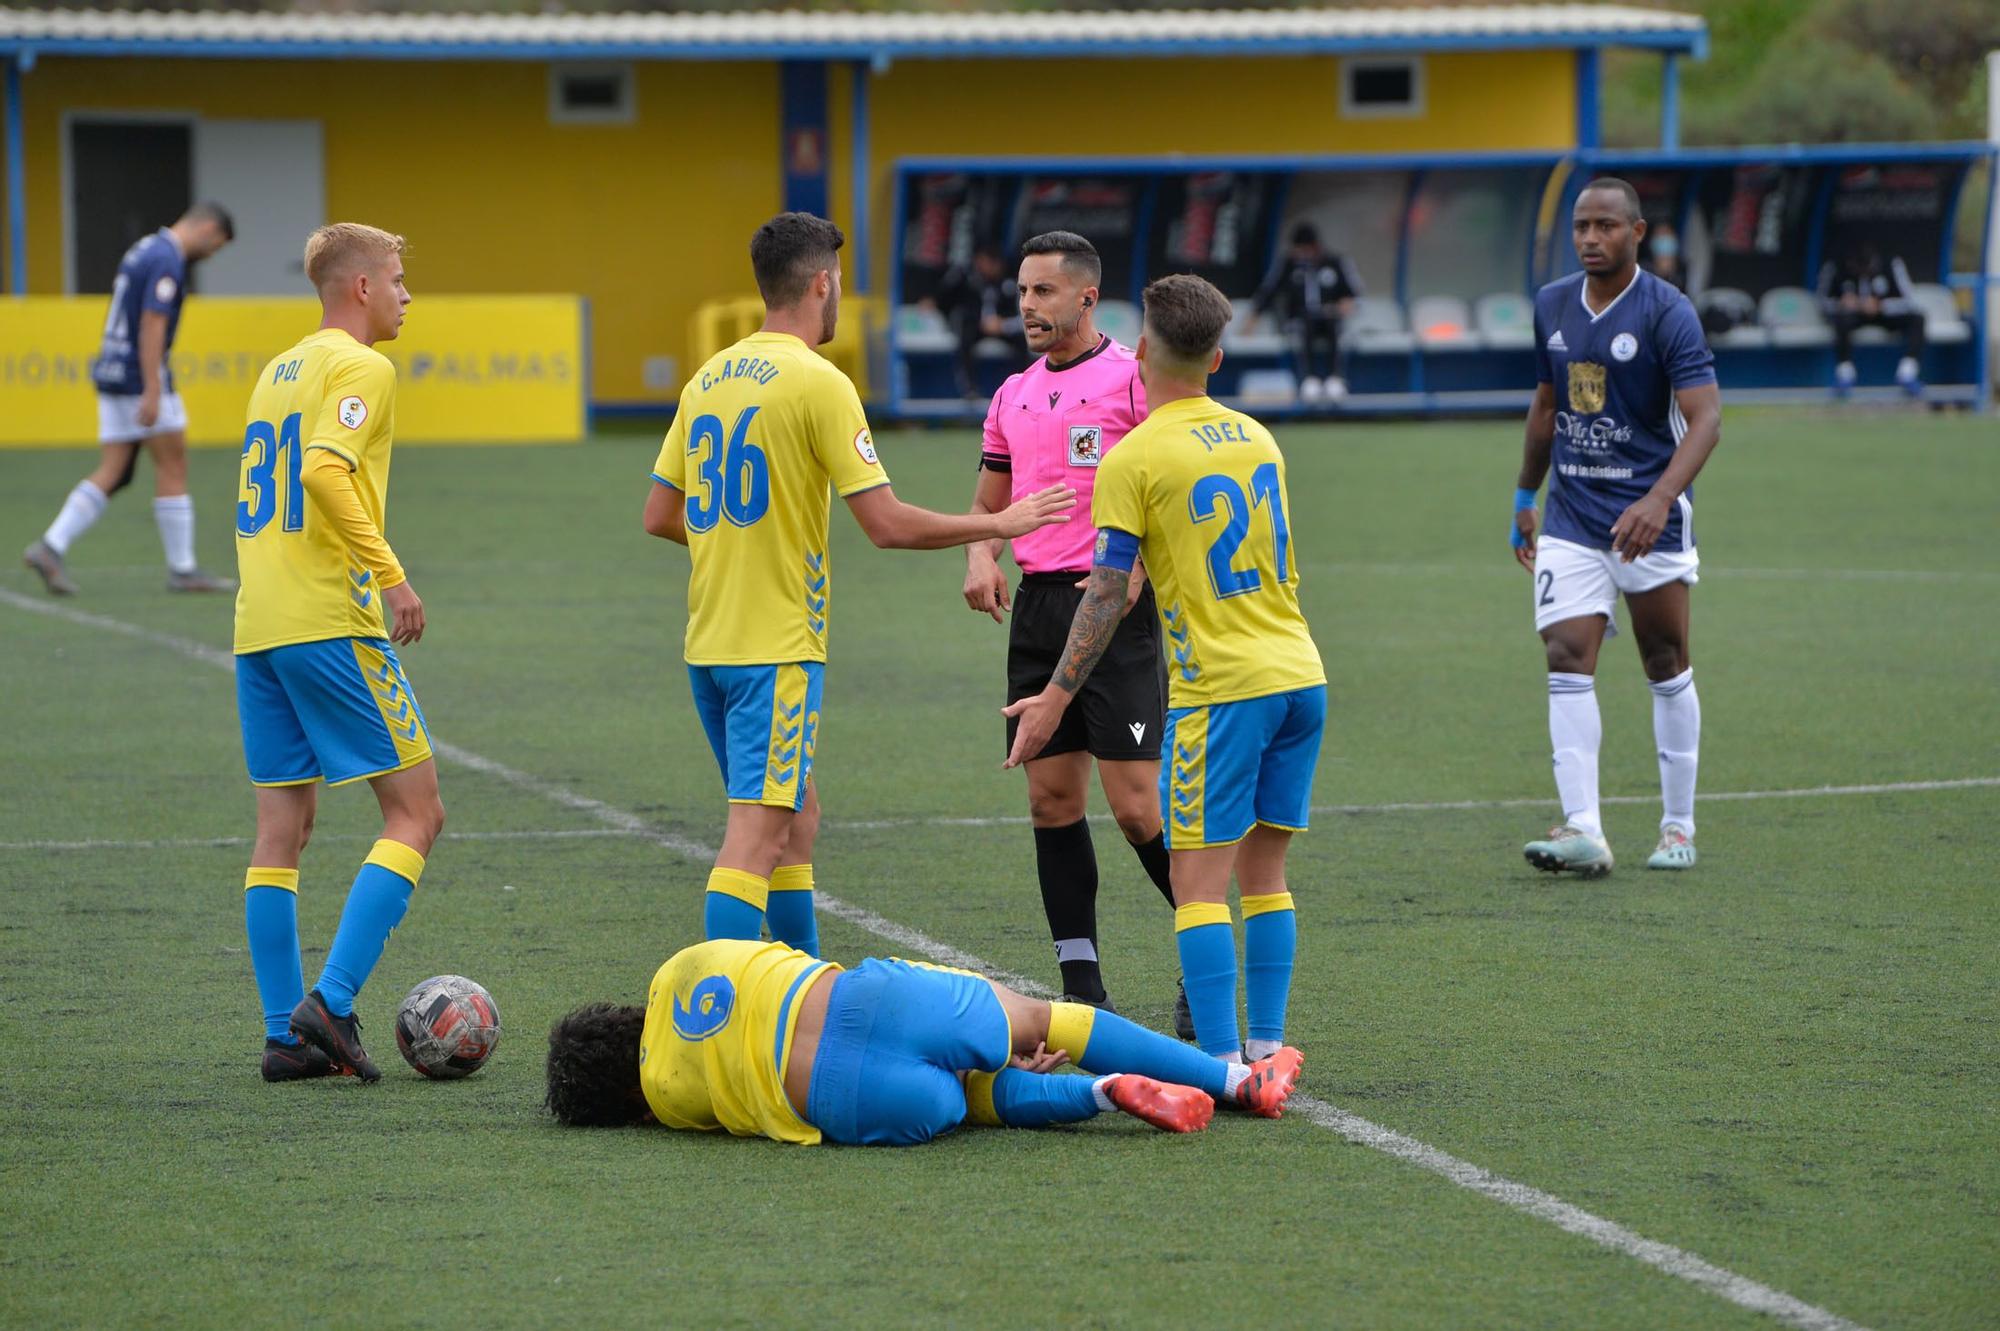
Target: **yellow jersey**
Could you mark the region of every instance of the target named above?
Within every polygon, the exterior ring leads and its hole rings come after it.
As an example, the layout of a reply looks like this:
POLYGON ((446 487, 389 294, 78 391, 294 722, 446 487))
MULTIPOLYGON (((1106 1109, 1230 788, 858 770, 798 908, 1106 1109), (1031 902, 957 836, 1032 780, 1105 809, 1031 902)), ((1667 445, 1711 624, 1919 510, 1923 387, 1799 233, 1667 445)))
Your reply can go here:
POLYGON ((807 1145, 819 1144, 822 1134, 794 1111, 783 1089, 796 1021, 796 1001, 816 975, 841 968, 779 943, 717 939, 682 949, 657 970, 650 987, 640 1053, 641 1088, 656 1120, 668 1127, 756 1136, 807 1145))
POLYGON ((1166 639, 1170 707, 1195 707, 1283 693, 1325 683, 1325 671, 1298 602, 1298 565, 1292 543, 1283 457, 1270 433, 1253 419, 1203 396, 1157 406, 1102 461, 1093 496, 1093 520, 1100 531, 1122 531, 1138 537, 1146 574, 1152 581, 1166 639))
POLYGON ((682 491, 691 564, 685 658, 692 665, 776 664, 826 660, 829 487, 843 498, 886 483, 858 394, 845 375, 794 336, 759 331, 712 357, 685 386, 653 473, 654 479, 682 491))
POLYGON ((301 479, 306 451, 324 449, 347 463, 362 507, 378 532, 384 530, 394 415, 395 370, 387 358, 340 329, 320 329, 265 365, 249 402, 237 507, 238 590, 233 649, 240 654, 289 644, 345 637, 386 637, 380 592, 373 575, 357 561, 340 531, 309 499, 301 479))

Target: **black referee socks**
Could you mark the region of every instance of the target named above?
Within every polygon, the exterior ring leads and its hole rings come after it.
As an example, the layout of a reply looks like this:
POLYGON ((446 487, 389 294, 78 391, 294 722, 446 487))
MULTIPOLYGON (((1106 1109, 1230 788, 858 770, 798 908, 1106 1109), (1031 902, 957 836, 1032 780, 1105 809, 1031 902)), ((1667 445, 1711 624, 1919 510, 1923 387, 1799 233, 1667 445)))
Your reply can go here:
POLYGON ((1095 904, 1098 888, 1098 869, 1088 822, 1082 819, 1068 826, 1034 829, 1039 886, 1061 973, 1064 993, 1086 1001, 1101 1001, 1105 995, 1096 948, 1095 904))
POLYGON ((1144 869, 1171 909, 1175 904, 1170 875, 1170 852, 1165 844, 1164 829, 1147 842, 1131 844, 1144 869))

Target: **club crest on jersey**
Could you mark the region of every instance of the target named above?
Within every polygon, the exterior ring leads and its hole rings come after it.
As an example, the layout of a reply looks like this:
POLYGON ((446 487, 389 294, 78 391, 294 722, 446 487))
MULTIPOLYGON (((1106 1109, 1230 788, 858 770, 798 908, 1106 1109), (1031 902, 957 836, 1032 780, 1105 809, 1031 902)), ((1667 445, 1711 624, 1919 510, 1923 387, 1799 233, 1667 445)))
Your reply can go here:
POLYGON ((346 396, 338 403, 338 418, 341 424, 352 431, 357 429, 367 420, 368 410, 363 400, 357 396, 346 396))
POLYGON ((1604 365, 1580 361, 1569 364, 1567 384, 1569 401, 1573 410, 1583 413, 1596 413, 1603 410, 1606 402, 1607 369, 1604 365))
POLYGON ((872 436, 868 428, 862 428, 854 438, 853 445, 856 451, 865 463, 875 466, 878 462, 878 456, 872 441, 872 436))
POLYGON ((1101 427, 1089 425, 1085 426, 1071 426, 1068 433, 1069 455, 1068 460, 1070 466, 1097 467, 1102 459, 1101 439, 1101 427))
POLYGON ((1634 359, 1638 352, 1638 343, 1636 337, 1629 333, 1619 333, 1611 342, 1610 349, 1612 357, 1620 362, 1629 362, 1634 359))

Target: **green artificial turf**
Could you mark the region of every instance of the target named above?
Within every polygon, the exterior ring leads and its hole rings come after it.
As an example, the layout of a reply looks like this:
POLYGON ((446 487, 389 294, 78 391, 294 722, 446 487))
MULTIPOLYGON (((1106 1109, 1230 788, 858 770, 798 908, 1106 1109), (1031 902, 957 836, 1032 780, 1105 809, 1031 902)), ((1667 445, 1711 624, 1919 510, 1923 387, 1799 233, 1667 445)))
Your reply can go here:
MULTIPOLYGON (((1221 1117, 1206 1135, 1166 1138, 1124 1119, 1041 1133, 970 1130, 912 1151, 796 1148, 651 1130, 562 1131, 538 1111, 543 1033, 563 1010, 595 997, 638 1001, 655 967, 698 934, 703 859, 612 830, 570 791, 702 846, 719 838, 723 802, 679 659, 686 555, 638 530, 656 436, 611 432, 577 448, 404 449, 395 460, 389 532, 431 616, 405 666, 437 737, 520 775, 440 764, 450 829, 359 1008, 386 1080, 267 1087, 257 1079, 258 1007, 240 922, 242 870, 252 823, 229 674, 155 640, 0 603, 0 1196, 0 1321, 10 1325, 907 1325, 1757 1326, 1760 1316, 1309 1122, 1221 1117), (495 994, 506 1032, 491 1064, 466 1083, 427 1084, 395 1059, 390 1017, 405 988, 441 970, 471 974, 495 994)), ((1303 597, 1333 683, 1314 828, 1293 850, 1301 941, 1291 1020, 1315 1097, 1854 1321, 1880 1329, 1991 1326, 2000 1263, 2000 1004, 1994 983, 1998 786, 1703 802, 1699 867, 1678 877, 1643 871, 1658 815, 1649 697, 1628 635, 1608 644, 1600 668, 1604 793, 1619 872, 1594 885, 1537 876, 1518 852, 1555 817, 1529 581, 1504 543, 1519 427, 1494 422, 1283 428, 1303 597)), ((1693 611, 1705 795, 2000 777, 1999 436, 1978 417, 1736 412, 1697 495, 1704 568, 1693 611)), ((999 771, 1005 630, 963 607, 958 555, 875 552, 836 511, 831 655, 817 761, 827 820, 815 862, 825 893, 1018 975, 1055 981, 1025 829, 1025 805, 1021 776, 999 771)), ((84 595, 62 607, 227 650, 229 601, 166 596, 142 476, 70 556, 84 595)), ((1106 981, 1127 1015, 1164 1026, 1176 968, 1168 913, 1109 823, 1097 823, 1106 981)), ((365 789, 327 792, 299 895, 309 981, 378 819, 365 789)), ((882 434, 881 451, 904 499, 956 510, 970 501, 974 438, 947 431, 882 434)), ((0 534, 30 540, 88 464, 83 453, 0 453, 0 534)), ((235 459, 205 451, 192 464, 204 561, 229 569, 235 459)), ((826 954, 845 960, 907 949, 825 914, 826 954)), ((41 603, 39 583, 16 566, 0 588, 41 603)))

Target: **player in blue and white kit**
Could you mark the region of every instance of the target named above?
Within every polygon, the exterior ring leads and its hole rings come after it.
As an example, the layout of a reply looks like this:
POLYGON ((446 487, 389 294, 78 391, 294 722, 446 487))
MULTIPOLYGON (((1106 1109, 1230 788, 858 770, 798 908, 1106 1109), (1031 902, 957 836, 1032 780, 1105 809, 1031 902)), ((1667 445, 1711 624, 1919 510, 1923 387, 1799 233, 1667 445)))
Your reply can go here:
POLYGON ((1654 700, 1654 724, 1664 806, 1660 838, 1647 867, 1682 870, 1695 864, 1693 808, 1701 716, 1688 655, 1689 589, 1698 579, 1692 484, 1720 439, 1720 398, 1710 350, 1690 301, 1672 285, 1637 268, 1637 250, 1646 229, 1632 185, 1601 177, 1589 183, 1573 207, 1573 240, 1583 271, 1542 287, 1534 308, 1538 385, 1528 416, 1511 539, 1517 560, 1533 574, 1535 622, 1547 648, 1550 734, 1564 822, 1523 851, 1537 868, 1594 877, 1609 872, 1614 861, 1599 819, 1598 771, 1601 722, 1593 684, 1598 652, 1622 593, 1654 700), (1537 540, 1536 494, 1545 475, 1550 476, 1545 525, 1537 540))
POLYGON ((41 576, 50 594, 69 595, 77 591, 63 564, 68 549, 103 513, 111 497, 132 481, 141 442, 153 455, 156 481, 155 516, 169 569, 168 588, 175 591, 227 591, 235 583, 203 573, 194 559, 194 510, 188 493, 184 405, 174 389, 169 355, 179 320, 189 266, 218 252, 234 237, 233 222, 221 205, 206 201, 196 205, 173 224, 138 240, 124 253, 115 279, 100 348, 92 373, 98 395, 100 460, 95 471, 74 487, 52 525, 24 551, 24 562, 41 576))

